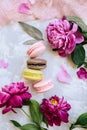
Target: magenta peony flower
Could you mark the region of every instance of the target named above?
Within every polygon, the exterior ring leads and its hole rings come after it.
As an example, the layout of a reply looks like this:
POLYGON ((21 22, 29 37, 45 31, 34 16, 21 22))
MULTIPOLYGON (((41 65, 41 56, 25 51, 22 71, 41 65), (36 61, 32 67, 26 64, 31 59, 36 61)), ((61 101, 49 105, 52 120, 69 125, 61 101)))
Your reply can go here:
POLYGON ((81 79, 87 79, 87 72, 85 68, 81 67, 77 73, 77 76, 81 79))
POLYGON ((58 52, 60 56, 64 57, 69 54, 71 54, 74 50, 76 46, 76 44, 78 44, 84 41, 84 37, 79 33, 81 32, 78 32, 78 25, 76 23, 72 23, 65 19, 61 19, 54 22, 51 22, 47 27, 46 31, 47 33, 47 37, 49 41, 49 42, 53 49, 58 49, 58 52))
POLYGON ((67 103, 67 101, 64 101, 64 97, 60 98, 55 95, 56 96, 52 96, 50 99, 46 100, 48 99, 43 99, 42 104, 40 106, 42 113, 43 111, 44 116, 48 122, 49 125, 52 126, 54 125, 52 124, 58 125, 56 126, 60 126, 62 121, 66 123, 68 122, 68 115, 67 111, 69 111, 71 107, 70 104, 67 103))
POLYGON ((23 101, 27 99, 30 99, 31 97, 31 95, 28 91, 28 87, 25 86, 23 82, 18 82, 20 83, 16 82, 18 83, 12 83, 8 86, 9 85, 5 85, 3 89, 2 87, 2 91, 0 93, 0 108, 5 107, 3 106, 7 106, 2 110, 3 115, 4 114, 10 111, 11 110, 16 113, 16 111, 12 108, 21 108, 22 106, 23 101))

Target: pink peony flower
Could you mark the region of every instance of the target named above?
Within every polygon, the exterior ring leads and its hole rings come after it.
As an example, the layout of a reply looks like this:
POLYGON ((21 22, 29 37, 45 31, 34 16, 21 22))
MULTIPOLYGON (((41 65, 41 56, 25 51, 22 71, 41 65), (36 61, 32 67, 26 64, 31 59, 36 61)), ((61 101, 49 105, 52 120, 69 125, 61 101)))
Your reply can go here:
POLYGON ((28 87, 25 86, 23 82, 18 82, 20 83, 16 82, 18 83, 12 83, 8 86, 9 85, 5 85, 3 89, 2 87, 2 91, 0 93, 0 108, 5 107, 3 106, 7 106, 2 110, 3 115, 4 114, 10 111, 11 110, 16 113, 16 111, 12 108, 21 108, 22 106, 23 101, 27 99, 30 99, 31 97, 31 95, 28 91, 28 87))
POLYGON ((71 54, 74 50, 76 46, 76 44, 78 44, 84 41, 84 37, 79 33, 81 32, 78 32, 78 25, 76 23, 72 23, 65 19, 61 19, 54 22, 51 22, 47 27, 46 31, 47 33, 47 37, 49 41, 49 42, 53 49, 58 49, 58 52, 60 56, 64 57, 69 54, 71 54))
POLYGON ((48 99, 43 99, 42 104, 40 106, 42 113, 43 111, 44 116, 48 122, 49 125, 52 126, 54 125, 52 124, 58 125, 56 126, 60 126, 62 121, 66 123, 68 122, 68 115, 67 111, 69 111, 71 107, 70 104, 67 103, 67 101, 64 101, 64 97, 60 98, 55 95, 56 96, 52 96, 50 99, 46 100, 48 99))
POLYGON ((81 67, 77 73, 77 76, 81 79, 87 79, 87 72, 85 68, 81 67))

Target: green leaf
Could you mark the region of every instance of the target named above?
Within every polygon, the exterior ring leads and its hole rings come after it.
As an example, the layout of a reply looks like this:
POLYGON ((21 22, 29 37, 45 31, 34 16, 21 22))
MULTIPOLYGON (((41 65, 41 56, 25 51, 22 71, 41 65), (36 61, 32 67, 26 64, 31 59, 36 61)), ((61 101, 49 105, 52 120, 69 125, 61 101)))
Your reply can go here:
POLYGON ((32 39, 33 40, 29 40, 22 43, 25 45, 31 45, 35 43, 36 42, 38 42, 36 40, 32 39))
POLYGON ((43 115, 43 121, 46 125, 48 128, 48 122, 43 115))
POLYGON ((83 32, 82 35, 83 35, 86 40, 87 38, 87 32, 83 32))
POLYGON ((66 17, 69 21, 74 22, 78 24, 82 31, 83 32, 87 32, 87 25, 82 21, 83 20, 76 16, 68 16, 66 17))
POLYGON ((32 37, 37 40, 43 40, 43 36, 40 30, 33 26, 25 23, 23 22, 19 22, 19 23, 22 27, 25 32, 32 37))
POLYGON ((19 128, 22 130, 39 130, 39 127, 33 124, 27 124, 22 126, 19 128))
POLYGON ((29 106, 30 110, 31 117, 33 122, 34 122, 39 125, 40 125, 43 119, 43 116, 41 111, 40 110, 40 106, 38 102, 34 100, 31 99, 30 102, 29 106))
POLYGON ((79 46, 78 44, 73 52, 72 51, 71 57, 73 62, 79 67, 84 63, 85 57, 85 50, 81 44, 79 44, 79 46))
POLYGON ((78 118, 75 124, 76 125, 87 126, 87 112, 82 114, 78 117, 78 118))
POLYGON ((38 130, 47 130, 47 129, 42 127, 38 130))
POLYGON ((75 128, 77 127, 73 124, 72 123, 69 129, 70 130, 74 129, 75 128))
POLYGON ((18 122, 14 120, 10 120, 14 126, 19 127, 21 126, 18 122))
POLYGON ((81 127, 86 129, 87 127, 87 125, 85 125, 81 126, 81 127))
POLYGON ((87 68, 87 62, 85 61, 84 63, 84 67, 87 68))

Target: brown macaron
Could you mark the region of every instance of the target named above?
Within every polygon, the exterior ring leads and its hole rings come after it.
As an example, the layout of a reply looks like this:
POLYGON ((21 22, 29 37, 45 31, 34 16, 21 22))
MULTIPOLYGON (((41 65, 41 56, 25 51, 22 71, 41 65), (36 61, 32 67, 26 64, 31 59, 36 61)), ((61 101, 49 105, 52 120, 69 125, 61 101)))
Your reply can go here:
POLYGON ((46 68, 46 60, 42 59, 29 59, 27 62, 27 66, 29 69, 33 69, 40 70, 46 68))

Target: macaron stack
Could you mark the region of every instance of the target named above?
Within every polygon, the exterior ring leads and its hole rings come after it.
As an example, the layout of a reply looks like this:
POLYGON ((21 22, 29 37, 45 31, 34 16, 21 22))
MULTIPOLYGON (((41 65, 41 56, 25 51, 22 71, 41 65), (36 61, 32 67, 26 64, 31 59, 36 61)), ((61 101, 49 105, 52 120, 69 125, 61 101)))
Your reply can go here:
POLYGON ((38 82, 34 84, 33 87, 36 91, 37 92, 42 93, 40 92, 44 92, 52 88, 53 86, 52 80, 50 79, 43 79, 43 74, 42 70, 46 68, 46 64, 47 64, 46 60, 37 58, 39 56, 44 53, 44 52, 46 49, 45 44, 44 46, 44 41, 40 41, 32 45, 31 46, 27 52, 27 54, 29 57, 29 59, 27 61, 27 68, 24 69, 23 73, 23 77, 28 80, 35 81, 36 81, 38 82))

